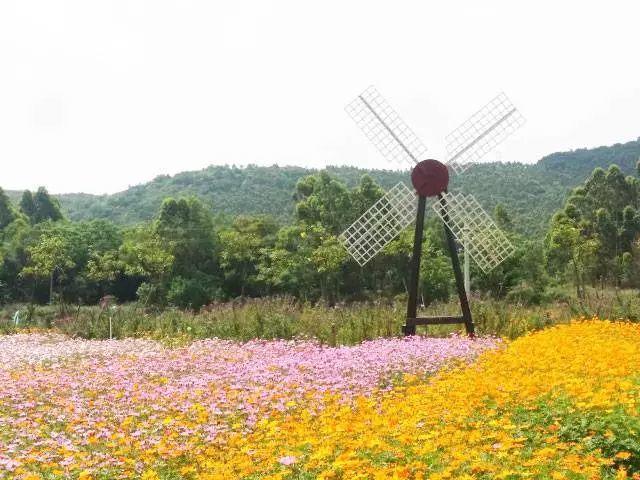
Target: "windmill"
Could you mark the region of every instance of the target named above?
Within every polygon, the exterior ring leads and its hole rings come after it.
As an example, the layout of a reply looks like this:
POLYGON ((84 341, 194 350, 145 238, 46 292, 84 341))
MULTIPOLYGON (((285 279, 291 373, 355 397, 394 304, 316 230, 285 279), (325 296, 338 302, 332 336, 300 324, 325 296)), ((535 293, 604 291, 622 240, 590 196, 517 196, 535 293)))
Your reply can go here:
MULTIPOLYGON (((408 291, 407 319, 402 331, 407 335, 415 334, 417 325, 464 324, 468 335, 474 335, 474 327, 456 245, 456 240, 463 246, 465 257, 470 257, 483 271, 488 272, 501 263, 514 252, 513 245, 472 195, 448 192, 449 171, 459 175, 479 160, 525 123, 524 119, 503 92, 499 94, 446 137, 447 158, 445 163, 432 159, 426 159, 427 148, 374 87, 369 87, 346 107, 347 112, 384 157, 389 161, 412 166, 411 179, 415 192, 401 182, 388 191, 340 235, 340 240, 353 258, 363 266, 415 220, 415 230, 408 291), (443 223, 461 308, 462 316, 417 317, 418 288, 425 212, 428 198, 434 198, 431 207, 443 223)), ((468 261, 464 270, 468 279, 468 261)))

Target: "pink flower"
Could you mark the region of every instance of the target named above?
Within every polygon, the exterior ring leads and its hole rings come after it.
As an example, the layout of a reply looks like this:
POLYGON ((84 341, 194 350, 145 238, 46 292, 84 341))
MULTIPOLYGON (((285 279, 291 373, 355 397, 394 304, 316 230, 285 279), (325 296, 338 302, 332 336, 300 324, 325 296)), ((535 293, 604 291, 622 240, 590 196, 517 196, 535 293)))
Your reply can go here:
POLYGON ((283 456, 278 460, 280 464, 284 465, 285 466, 289 466, 295 463, 297 459, 296 458, 295 456, 283 456))
MULTIPOLYGON (((404 374, 426 377, 455 360, 472 361, 480 352, 500 346, 499 340, 487 337, 471 340, 466 337, 436 338, 421 337, 377 339, 353 346, 326 347, 314 341, 256 340, 243 343, 217 339, 200 340, 178 348, 168 348, 155 341, 138 339, 96 341, 75 339, 56 334, 0 335, 0 410, 11 414, 0 415, 0 430, 7 433, 0 441, 0 480, 24 463, 71 465, 77 456, 89 455, 91 464, 102 472, 122 468, 123 462, 110 447, 105 452, 93 445, 106 446, 125 438, 137 449, 152 449, 163 443, 167 433, 182 435, 175 448, 187 437, 215 443, 220 433, 232 429, 242 433, 249 431, 262 419, 268 419, 274 411, 284 411, 302 406, 316 412, 322 408, 324 395, 333 394, 347 405, 359 396, 369 396, 392 389, 404 374), (175 429, 172 418, 192 418, 192 424, 175 429), (61 457, 61 451, 74 453, 61 457)), ((286 467, 299 463, 296 456, 284 456, 274 461, 286 467)))

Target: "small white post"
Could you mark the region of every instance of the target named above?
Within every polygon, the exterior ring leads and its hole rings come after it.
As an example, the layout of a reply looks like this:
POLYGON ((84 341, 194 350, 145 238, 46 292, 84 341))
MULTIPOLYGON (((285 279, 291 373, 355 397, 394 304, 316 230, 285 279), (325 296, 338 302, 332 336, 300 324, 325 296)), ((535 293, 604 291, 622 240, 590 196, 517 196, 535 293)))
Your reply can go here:
POLYGON ((468 250, 464 248, 464 285, 467 295, 468 298, 470 294, 470 278, 469 257, 468 250))
POLYGON ((464 256, 464 267, 463 265, 464 273, 464 286, 468 301, 470 298, 470 262, 468 248, 465 247, 463 252, 464 256))

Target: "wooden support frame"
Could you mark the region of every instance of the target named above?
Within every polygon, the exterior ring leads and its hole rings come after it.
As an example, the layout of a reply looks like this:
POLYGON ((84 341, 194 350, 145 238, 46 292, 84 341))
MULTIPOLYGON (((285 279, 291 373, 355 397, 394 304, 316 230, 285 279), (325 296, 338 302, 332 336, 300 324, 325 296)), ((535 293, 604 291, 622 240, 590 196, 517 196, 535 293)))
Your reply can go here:
POLYGON ((446 211, 446 206, 441 195, 439 197, 442 203, 442 213, 447 244, 452 264, 462 316, 417 317, 418 299, 418 290, 420 274, 420 266, 424 233, 424 221, 426 206, 426 197, 419 195, 414 238, 413 252, 410 269, 406 324, 402 328, 404 335, 415 335, 417 325, 460 324, 464 324, 467 334, 473 338, 475 330, 470 309, 466 290, 465 290, 463 273, 461 269, 454 236, 447 224, 448 215, 446 211))

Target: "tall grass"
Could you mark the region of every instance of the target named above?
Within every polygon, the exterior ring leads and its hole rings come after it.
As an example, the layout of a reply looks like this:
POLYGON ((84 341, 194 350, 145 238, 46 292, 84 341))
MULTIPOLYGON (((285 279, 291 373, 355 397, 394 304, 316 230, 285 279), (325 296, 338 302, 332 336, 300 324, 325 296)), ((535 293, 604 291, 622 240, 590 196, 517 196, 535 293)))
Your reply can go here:
MULTIPOLYGON (((403 302, 358 303, 333 307, 300 302, 290 297, 259 298, 211 305, 199 312, 168 309, 157 311, 146 309, 136 303, 106 308, 82 306, 71 307, 66 305, 50 306, 17 305, 7 306, 0 310, 0 333, 10 333, 26 328, 50 328, 72 336, 87 338, 109 338, 111 325, 111 335, 115 338, 147 336, 175 341, 215 337, 245 341, 256 338, 269 339, 313 338, 328 345, 352 344, 379 337, 399 336, 404 320, 406 307, 403 302), (14 322, 16 310, 20 312, 18 324, 14 322)), ((566 322, 577 316, 599 316, 603 318, 624 318, 634 320, 640 318, 640 302, 635 291, 611 291, 601 292, 592 291, 582 303, 572 300, 540 306, 529 306, 490 299, 474 298, 471 303, 477 333, 512 338, 552 324, 566 322)), ((459 307, 455 302, 433 304, 420 315, 458 314, 459 307)), ((441 337, 462 329, 457 326, 432 326, 418 332, 441 337)))

